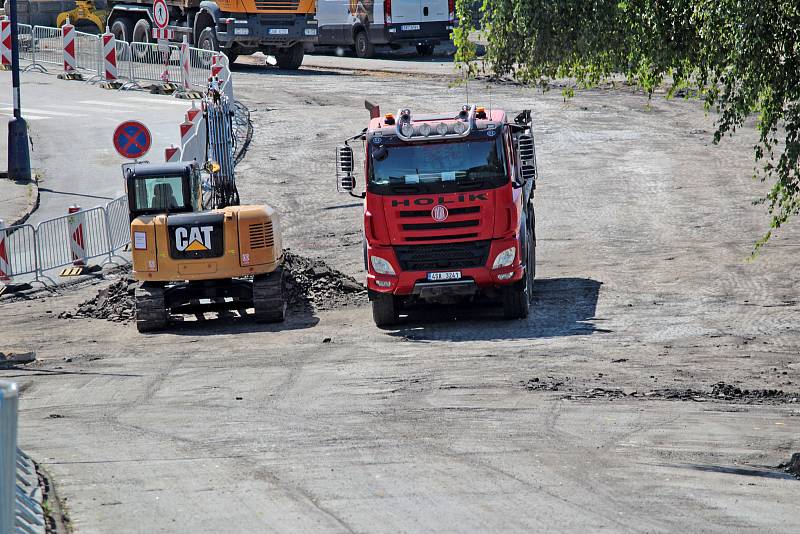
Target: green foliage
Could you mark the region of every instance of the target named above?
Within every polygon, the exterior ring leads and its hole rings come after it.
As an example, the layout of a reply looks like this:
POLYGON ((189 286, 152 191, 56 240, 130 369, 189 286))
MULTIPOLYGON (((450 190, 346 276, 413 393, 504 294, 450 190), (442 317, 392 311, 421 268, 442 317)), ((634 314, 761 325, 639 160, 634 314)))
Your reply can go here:
MULTIPOLYGON (((754 150, 757 167, 756 177, 774 184, 763 201, 771 217, 771 229, 756 244, 756 251, 767 242, 773 232, 800 211, 800 2, 793 0, 484 0, 482 22, 488 45, 482 66, 497 75, 510 75, 523 82, 545 85, 553 78, 573 78, 579 87, 593 86, 615 74, 624 74, 630 82, 637 84, 650 95, 663 82, 670 82, 670 96, 680 89, 696 94, 718 115, 715 143, 741 126, 749 115, 756 114, 760 139, 754 150)), ((475 62, 475 46, 469 40, 471 29, 468 24, 454 31, 458 59, 470 75, 480 67, 475 62)), ((457 0, 458 20, 469 21, 474 0, 457 0)))

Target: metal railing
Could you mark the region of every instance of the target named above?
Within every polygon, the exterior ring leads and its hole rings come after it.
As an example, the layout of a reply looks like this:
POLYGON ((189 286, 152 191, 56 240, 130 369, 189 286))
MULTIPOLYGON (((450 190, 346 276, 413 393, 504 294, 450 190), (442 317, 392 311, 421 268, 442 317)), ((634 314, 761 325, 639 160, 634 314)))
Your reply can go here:
POLYGON ((10 271, 9 275, 14 276, 29 274, 34 274, 37 272, 36 249, 36 233, 34 227, 28 224, 24 224, 0 230, 5 233, 5 244, 9 265, 10 271))
POLYGON ((12 382, 0 381, 0 532, 5 533, 14 532, 15 522, 15 504, 16 498, 17 432, 18 386, 12 382))
MULTIPOLYGON (((227 57, 217 51, 188 47, 189 52, 188 71, 184 71, 181 66, 180 46, 173 44, 169 46, 169 52, 161 51, 156 43, 148 43, 116 41, 118 77, 130 83, 143 82, 158 83, 168 81, 191 89, 203 91, 206 87, 215 55, 218 63, 228 64, 227 57)), ((62 32, 60 28, 19 24, 20 60, 28 63, 26 70, 37 69, 43 71, 50 69, 61 71, 63 67, 63 53, 62 32)), ((77 70, 91 74, 90 82, 104 75, 104 61, 101 36, 75 31, 75 51, 77 70)))
POLYGON ((86 263, 90 260, 103 257, 102 264, 115 262, 114 258, 121 258, 117 253, 130 243, 130 233, 127 195, 111 200, 108 204, 40 222, 36 227, 26 224, 4 228, 7 258, 11 277, 33 274, 36 281, 47 278, 46 271, 75 264, 86 263), (73 240, 80 242, 79 249, 75 249, 73 240), (74 236, 77 231, 81 238, 74 236))

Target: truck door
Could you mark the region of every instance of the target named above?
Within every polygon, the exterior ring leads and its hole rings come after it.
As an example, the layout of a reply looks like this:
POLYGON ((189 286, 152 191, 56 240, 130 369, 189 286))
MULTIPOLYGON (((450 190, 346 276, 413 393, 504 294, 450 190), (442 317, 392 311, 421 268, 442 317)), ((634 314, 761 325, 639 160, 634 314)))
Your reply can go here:
POLYGON ((422 19, 422 9, 420 0, 392 0, 391 4, 392 8, 392 22, 396 24, 420 23, 422 19))
POLYGON ((420 0, 421 22, 434 22, 449 21, 448 0, 420 0))

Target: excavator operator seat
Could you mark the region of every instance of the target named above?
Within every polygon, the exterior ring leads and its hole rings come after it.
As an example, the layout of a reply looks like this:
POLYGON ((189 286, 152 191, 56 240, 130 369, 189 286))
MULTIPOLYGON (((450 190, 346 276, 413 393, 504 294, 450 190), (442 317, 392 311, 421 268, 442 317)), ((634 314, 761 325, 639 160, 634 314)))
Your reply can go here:
POLYGON ((159 210, 173 210, 180 207, 179 206, 174 194, 172 187, 169 183, 161 183, 155 185, 153 198, 151 204, 151 208, 159 210))

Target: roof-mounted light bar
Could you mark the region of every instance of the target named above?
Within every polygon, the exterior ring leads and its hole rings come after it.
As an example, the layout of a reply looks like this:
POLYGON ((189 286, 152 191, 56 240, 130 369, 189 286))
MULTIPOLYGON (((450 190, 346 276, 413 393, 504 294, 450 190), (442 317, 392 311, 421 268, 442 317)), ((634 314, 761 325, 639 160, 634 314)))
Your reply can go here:
POLYGON ((468 136, 472 130, 476 128, 476 106, 463 105, 461 111, 453 122, 439 122, 429 121, 414 125, 410 108, 399 109, 397 116, 396 131, 398 138, 407 141, 415 141, 440 139, 459 138, 468 136))

